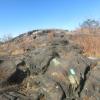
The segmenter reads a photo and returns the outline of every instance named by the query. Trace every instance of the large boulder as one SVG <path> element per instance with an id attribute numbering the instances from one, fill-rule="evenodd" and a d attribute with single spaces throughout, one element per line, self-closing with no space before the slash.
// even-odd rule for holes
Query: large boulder
<path id="1" fill-rule="evenodd" d="M 31 47 L 27 48 L 27 50 L 23 55 L 15 56 L 11 56 L 10 59 L 3 59 L 1 56 L 0 59 L 0 99 L 5 100 L 88 100 L 87 97 L 91 100 L 94 98 L 97 100 L 100 100 L 99 95 L 100 91 L 99 82 L 100 68 L 97 67 L 95 61 L 94 62 L 91 60 L 82 55 L 82 49 L 77 45 L 72 42 L 64 32 L 59 31 L 53 31 L 50 33 L 51 31 L 40 31 L 39 34 L 37 30 L 37 33 L 33 34 L 33 33 L 29 34 L 29 36 L 34 37 L 32 42 L 31 44 L 35 42 L 37 46 L 35 48 Z M 95 92 L 93 97 L 93 94 L 94 90 Z M 45 34 L 42 33 L 45 32 Z"/>
<path id="2" fill-rule="evenodd" d="M 81 95 L 83 99 L 86 98 L 88 98 L 90 100 L 99 100 L 100 98 L 100 66 L 97 66 L 93 68 L 91 72 L 90 72 L 85 84 L 83 89 Z"/>

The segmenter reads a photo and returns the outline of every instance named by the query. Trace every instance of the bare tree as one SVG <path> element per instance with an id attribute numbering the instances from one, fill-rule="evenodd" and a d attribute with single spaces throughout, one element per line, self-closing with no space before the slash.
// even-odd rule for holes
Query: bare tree
<path id="1" fill-rule="evenodd" d="M 13 38 L 12 34 L 4 34 L 0 39 L 0 41 L 5 42 L 9 41 Z"/>
<path id="2" fill-rule="evenodd" d="M 98 32 L 98 29 L 100 29 L 100 22 L 96 20 L 92 19 L 87 19 L 87 20 L 83 22 L 80 26 L 83 31 L 84 29 L 89 31 L 87 32 L 94 34 Z"/>

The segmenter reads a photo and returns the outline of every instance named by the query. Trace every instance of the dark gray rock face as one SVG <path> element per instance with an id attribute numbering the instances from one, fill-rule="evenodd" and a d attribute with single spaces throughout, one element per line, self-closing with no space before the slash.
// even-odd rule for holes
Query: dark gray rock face
<path id="1" fill-rule="evenodd" d="M 84 56 L 83 57 L 81 48 L 68 39 L 67 34 L 66 36 L 64 32 L 55 33 L 57 32 L 55 31 L 52 32 L 52 39 L 49 40 L 47 39 L 48 31 L 41 31 L 46 33 L 43 36 L 41 32 L 40 32 L 36 34 L 35 41 L 39 41 L 37 42 L 43 45 L 36 48 L 29 48 L 29 50 L 23 55 L 8 58 L 9 57 L 4 57 L 4 60 L 1 56 L 0 58 L 0 100 L 99 100 L 100 98 L 100 67 L 95 65 L 97 64 Z"/>
<path id="2" fill-rule="evenodd" d="M 83 89 L 81 94 L 83 98 L 86 97 L 88 97 L 86 98 L 90 97 L 89 100 L 99 100 L 100 98 L 100 66 L 96 66 L 90 73 L 89 77 L 88 77 Z"/>

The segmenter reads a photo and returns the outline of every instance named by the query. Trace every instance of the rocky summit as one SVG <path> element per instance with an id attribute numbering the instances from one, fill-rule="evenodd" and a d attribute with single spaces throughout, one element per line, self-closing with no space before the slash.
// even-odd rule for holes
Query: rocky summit
<path id="1" fill-rule="evenodd" d="M 7 42 L 0 44 L 0 47 L 3 53 L 4 54 L 0 54 L 0 100 L 100 100 L 100 65 L 95 61 L 90 59 L 83 55 L 83 53 L 82 49 L 71 40 L 70 37 L 65 30 L 36 30 L 21 35 Z"/>

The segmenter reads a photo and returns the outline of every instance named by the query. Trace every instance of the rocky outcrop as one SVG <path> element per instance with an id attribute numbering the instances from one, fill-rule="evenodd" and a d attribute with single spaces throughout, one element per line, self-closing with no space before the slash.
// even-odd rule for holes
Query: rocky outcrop
<path id="1" fill-rule="evenodd" d="M 35 42 L 37 46 L 35 48 L 31 46 L 28 45 L 26 52 L 23 54 L 16 56 L 4 57 L 0 57 L 0 100 L 99 100 L 100 88 L 100 84 L 99 86 L 100 80 L 100 76 L 99 78 L 100 73 L 99 66 L 96 65 L 96 62 L 89 59 L 82 55 L 82 49 L 71 41 L 67 35 L 63 32 L 53 31 L 48 30 L 50 31 L 40 31 L 36 33 L 28 33 L 32 38 L 35 41 L 30 41 L 32 42 L 31 44 Z M 45 34 L 42 33 L 44 32 Z"/>

